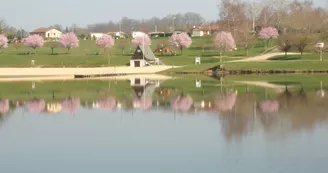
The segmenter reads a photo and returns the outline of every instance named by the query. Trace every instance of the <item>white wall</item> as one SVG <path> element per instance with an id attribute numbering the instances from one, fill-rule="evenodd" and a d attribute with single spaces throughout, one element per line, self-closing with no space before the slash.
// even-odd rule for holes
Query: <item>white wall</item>
<path id="1" fill-rule="evenodd" d="M 140 66 L 143 67 L 146 65 L 146 61 L 141 59 L 142 60 L 130 60 L 130 67 L 135 67 L 135 63 L 133 62 L 137 61 L 140 61 Z"/>
<path id="2" fill-rule="evenodd" d="M 97 38 L 99 38 L 103 36 L 105 34 L 103 33 L 90 33 L 91 38 L 92 40 L 94 36 Z"/>
<path id="3" fill-rule="evenodd" d="M 204 32 L 200 30 L 193 30 L 192 35 L 193 36 L 197 37 L 204 36 Z"/>
<path id="4" fill-rule="evenodd" d="M 63 33 L 55 29 L 53 29 L 49 30 L 49 31 L 45 33 L 45 38 L 60 38 L 62 34 Z"/>
<path id="5" fill-rule="evenodd" d="M 133 38 L 142 36 L 147 35 L 145 33 L 141 32 L 132 32 L 132 36 Z"/>

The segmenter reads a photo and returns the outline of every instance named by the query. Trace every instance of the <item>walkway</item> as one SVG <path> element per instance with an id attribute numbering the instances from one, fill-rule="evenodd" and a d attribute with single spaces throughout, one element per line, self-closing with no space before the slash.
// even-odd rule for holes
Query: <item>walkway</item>
<path id="1" fill-rule="evenodd" d="M 173 68 L 173 66 L 166 66 L 162 65 L 158 66 L 154 65 L 155 66 L 139 67 L 137 68 L 124 66 L 114 67 L 106 67 L 84 68 L 31 68 L 0 68 L 0 76 L 55 76 L 62 76 L 87 75 L 108 74 L 127 74 L 125 75 L 132 74 L 154 74 L 161 71 L 167 70 Z"/>
<path id="2" fill-rule="evenodd" d="M 276 53 L 270 53 L 257 56 L 253 57 L 246 58 L 241 60 L 237 60 L 229 61 L 229 63 L 232 62 L 259 62 L 268 61 L 268 59 L 273 57 L 278 56 L 285 55 L 285 53 L 283 52 L 280 52 Z M 294 53 L 290 52 L 290 53 L 287 54 L 289 55 L 298 55 L 301 53 Z"/>
<path id="3" fill-rule="evenodd" d="M 74 75 L 54 76 L 46 76 L 22 77 L 10 77 L 0 78 L 0 83 L 3 82 L 30 82 L 49 81 L 62 81 L 81 80 L 97 80 L 112 81 L 129 80 L 137 78 L 153 80 L 160 80 L 162 81 L 174 78 L 170 76 L 169 76 L 154 74 L 132 74 L 134 75 L 114 76 L 109 77 L 93 78 L 84 78 L 76 79 L 75 80 Z"/>

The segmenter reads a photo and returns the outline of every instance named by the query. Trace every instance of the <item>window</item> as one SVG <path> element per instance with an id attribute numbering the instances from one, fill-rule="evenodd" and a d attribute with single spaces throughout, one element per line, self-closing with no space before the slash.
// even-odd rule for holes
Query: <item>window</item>
<path id="1" fill-rule="evenodd" d="M 56 34 L 57 33 L 54 33 L 54 37 Z"/>

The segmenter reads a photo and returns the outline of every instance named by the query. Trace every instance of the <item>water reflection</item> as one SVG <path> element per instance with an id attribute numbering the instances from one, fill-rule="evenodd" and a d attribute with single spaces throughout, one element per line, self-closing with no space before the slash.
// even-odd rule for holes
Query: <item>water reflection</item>
<path id="1" fill-rule="evenodd" d="M 109 89 L 99 88 L 89 96 L 93 99 L 82 99 L 77 95 L 62 98 L 64 94 L 57 90 L 53 89 L 46 92 L 51 94 L 46 99 L 34 97 L 33 99 L 19 100 L 0 99 L 0 113 L 1 117 L 10 114 L 9 109 L 13 110 L 20 107 L 25 107 L 24 111 L 32 113 L 40 113 L 45 112 L 53 114 L 67 113 L 77 115 L 79 110 L 90 109 L 99 109 L 107 111 L 124 110 L 140 110 L 151 114 L 154 109 L 172 113 L 173 116 L 178 112 L 184 113 L 189 112 L 190 117 L 195 112 L 205 112 L 213 117 L 217 117 L 223 130 L 224 135 L 228 140 L 235 139 L 241 139 L 242 137 L 253 133 L 254 129 L 262 128 L 266 133 L 275 133 L 277 128 L 281 132 L 287 133 L 304 129 L 312 130 L 319 123 L 327 122 L 327 112 L 328 100 L 325 96 L 322 81 L 319 90 L 314 88 L 305 88 L 297 83 L 276 82 L 268 87 L 264 87 L 269 83 L 261 82 L 253 82 L 256 86 L 253 90 L 248 88 L 252 82 L 247 82 L 248 85 L 228 86 L 213 88 L 206 86 L 206 81 L 202 81 L 202 88 L 195 86 L 196 91 L 191 90 L 189 86 L 184 86 L 185 84 L 178 81 L 174 85 L 168 84 L 164 81 L 152 80 L 144 78 L 130 78 L 128 88 L 113 87 Z M 33 97 L 33 91 L 23 97 Z M 278 90 L 273 87 L 277 86 Z M 37 87 L 34 91 L 38 91 Z M 116 93 L 124 93 L 119 95 Z M 16 103 L 16 105 L 10 103 Z"/>

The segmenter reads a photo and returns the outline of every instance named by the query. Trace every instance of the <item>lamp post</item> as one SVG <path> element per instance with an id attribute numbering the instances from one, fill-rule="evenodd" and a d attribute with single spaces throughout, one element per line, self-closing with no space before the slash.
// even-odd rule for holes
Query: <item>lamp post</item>
<path id="1" fill-rule="evenodd" d="M 177 17 L 173 16 L 172 21 L 173 23 L 172 28 L 174 34 L 175 28 L 175 18 Z"/>

